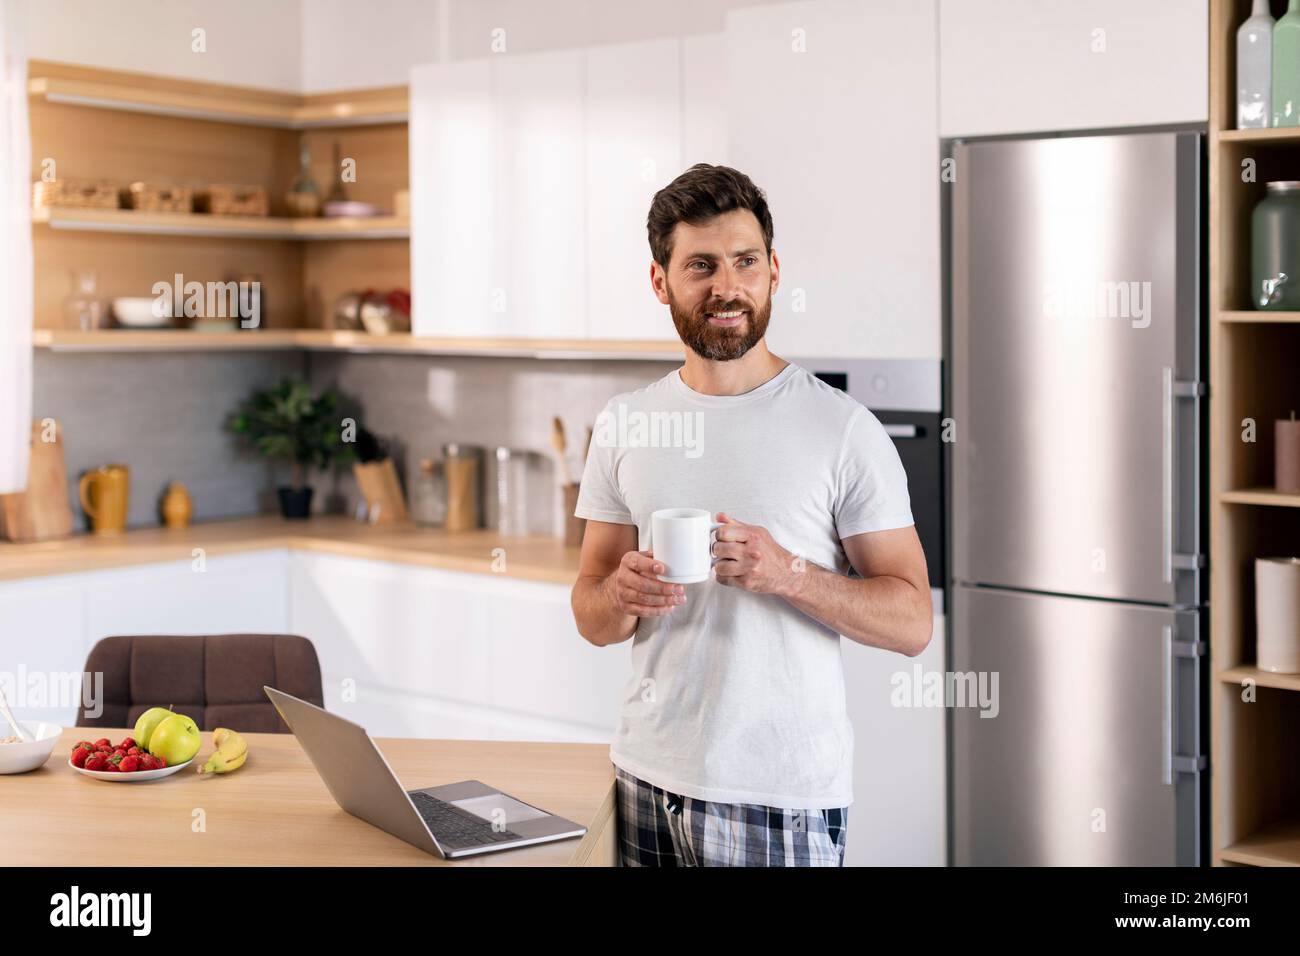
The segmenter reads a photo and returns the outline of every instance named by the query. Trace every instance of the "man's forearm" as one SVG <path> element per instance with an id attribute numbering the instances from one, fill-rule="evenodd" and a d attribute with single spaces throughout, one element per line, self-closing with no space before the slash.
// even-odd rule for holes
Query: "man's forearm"
<path id="1" fill-rule="evenodd" d="M 579 634 L 595 646 L 604 646 L 624 641 L 635 632 L 640 618 L 633 615 L 624 614 L 617 605 L 612 592 L 617 570 L 606 576 L 585 576 L 578 579 L 572 592 L 571 603 Z"/>
<path id="2" fill-rule="evenodd" d="M 792 605 L 838 633 L 856 642 L 914 656 L 925 649 L 932 634 L 932 606 L 928 588 L 923 591 L 900 577 L 878 576 L 865 579 L 851 578 L 807 562 L 803 569 L 792 576 L 790 586 L 777 593 Z"/>

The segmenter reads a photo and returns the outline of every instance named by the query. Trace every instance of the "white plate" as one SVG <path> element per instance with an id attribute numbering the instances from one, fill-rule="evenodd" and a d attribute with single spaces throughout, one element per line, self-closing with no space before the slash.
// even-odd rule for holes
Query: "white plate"
<path id="1" fill-rule="evenodd" d="M 175 773 L 187 767 L 193 763 L 194 757 L 182 764 L 149 771 L 120 772 L 92 771 L 77 767 L 71 763 L 71 754 L 68 758 L 68 766 L 78 773 L 92 778 L 114 782 L 145 782 L 162 778 Z"/>

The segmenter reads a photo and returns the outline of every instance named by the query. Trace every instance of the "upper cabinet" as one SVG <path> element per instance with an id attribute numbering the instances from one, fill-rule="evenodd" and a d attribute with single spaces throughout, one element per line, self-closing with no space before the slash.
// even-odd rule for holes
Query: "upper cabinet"
<path id="1" fill-rule="evenodd" d="M 726 24 L 726 107 L 729 163 L 750 176 L 767 195 L 774 222 L 774 248 L 782 267 L 768 334 L 769 346 L 780 355 L 939 359 L 941 355 L 940 167 L 937 125 L 936 17 L 934 4 L 912 0 L 815 0 L 733 10 Z"/>
<path id="2" fill-rule="evenodd" d="M 693 161 L 723 161 L 727 136 L 722 40 L 715 35 L 486 58 L 417 67 L 411 77 L 411 157 L 413 324 L 416 335 L 677 341 L 669 313 L 652 292 L 646 218 L 653 194 Z"/>
<path id="3" fill-rule="evenodd" d="M 1086 3 L 1033 0 L 939 0 L 940 20 L 941 136 L 952 137 L 1206 122 L 1208 110 L 1208 13 L 1206 0 L 1090 0 Z"/>
<path id="4" fill-rule="evenodd" d="M 582 52 L 559 51 L 421 66 L 412 71 L 410 139 L 413 330 L 417 336 L 497 336 L 578 338 L 586 335 L 583 226 L 579 212 L 583 205 Z"/>
<path id="5" fill-rule="evenodd" d="M 587 121 L 585 147 L 587 182 L 587 273 L 589 335 L 603 339 L 671 339 L 677 336 L 668 310 L 654 295 L 650 278 L 651 257 L 645 220 L 654 194 L 682 171 L 681 138 L 680 41 L 675 38 L 589 48 L 586 52 L 587 77 L 585 103 Z"/>

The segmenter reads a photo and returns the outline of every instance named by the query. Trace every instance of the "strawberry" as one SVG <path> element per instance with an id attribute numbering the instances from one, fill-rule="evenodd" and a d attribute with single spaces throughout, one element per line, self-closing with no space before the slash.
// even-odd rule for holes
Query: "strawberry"
<path id="1" fill-rule="evenodd" d="M 101 738 L 95 742 L 96 747 L 111 747 L 111 741 L 107 738 Z"/>
<path id="2" fill-rule="evenodd" d="M 139 756 L 129 755 L 119 763 L 119 769 L 123 772 L 134 772 L 141 769 Z"/>
<path id="3" fill-rule="evenodd" d="M 129 751 L 133 747 L 138 746 L 132 737 L 128 736 L 122 741 L 121 746 Z"/>
<path id="4" fill-rule="evenodd" d="M 93 752 L 96 748 L 92 742 L 84 741 L 79 741 L 73 746 L 72 751 L 74 752 L 78 749 L 84 748 Z"/>
<path id="5" fill-rule="evenodd" d="M 158 762 L 159 765 L 157 769 L 167 768 L 168 764 L 165 758 L 160 755 L 154 755 L 154 759 Z"/>
<path id="6" fill-rule="evenodd" d="M 106 772 L 120 772 L 120 768 L 116 763 L 108 762 L 102 769 Z"/>
<path id="7" fill-rule="evenodd" d="M 127 749 L 128 756 L 139 756 L 145 752 L 137 746 L 132 746 Z"/>
<path id="8" fill-rule="evenodd" d="M 84 769 L 94 771 L 102 771 L 106 769 L 106 762 L 102 755 L 96 754 L 87 758 L 84 765 Z"/>
<path id="9" fill-rule="evenodd" d="M 144 752 L 139 758 L 139 770 L 146 771 L 162 768 L 156 757 Z"/>
<path id="10" fill-rule="evenodd" d="M 74 752 L 72 756 L 72 762 L 75 767 L 84 767 L 87 760 L 91 753 L 89 749 L 83 746 L 79 746 Z"/>

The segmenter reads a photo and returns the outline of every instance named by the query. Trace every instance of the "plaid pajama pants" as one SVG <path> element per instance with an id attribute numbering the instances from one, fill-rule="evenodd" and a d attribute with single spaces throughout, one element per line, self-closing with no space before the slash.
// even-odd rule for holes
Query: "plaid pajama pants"
<path id="1" fill-rule="evenodd" d="M 843 866 L 846 841 L 847 808 L 819 810 L 782 809 L 755 805 L 711 802 L 674 794 L 654 786 L 616 766 L 620 858 L 622 866 Z"/>

